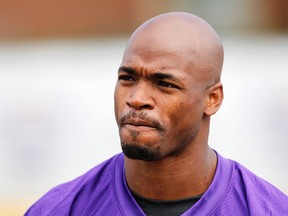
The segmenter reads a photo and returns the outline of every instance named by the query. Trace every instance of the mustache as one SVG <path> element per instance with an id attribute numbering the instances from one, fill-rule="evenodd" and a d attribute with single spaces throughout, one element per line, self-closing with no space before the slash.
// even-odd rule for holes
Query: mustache
<path id="1" fill-rule="evenodd" d="M 131 111 L 130 111 L 126 114 L 120 119 L 120 125 L 123 126 L 126 122 L 127 120 L 132 119 L 136 119 L 134 118 L 140 119 L 152 125 L 158 130 L 160 131 L 164 131 L 165 129 L 165 127 L 161 124 L 159 120 L 158 120 L 154 117 L 148 115 L 147 113 L 143 112 L 137 112 L 133 110 Z"/>

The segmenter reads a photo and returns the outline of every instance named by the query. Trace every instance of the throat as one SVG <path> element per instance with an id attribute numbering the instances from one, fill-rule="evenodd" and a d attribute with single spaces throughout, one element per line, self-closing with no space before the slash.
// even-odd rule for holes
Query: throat
<path id="1" fill-rule="evenodd" d="M 134 193 L 136 192 L 131 191 L 132 194 L 134 198 L 138 204 L 147 216 L 160 216 L 158 215 L 173 216 L 180 215 L 186 211 L 194 205 L 197 201 L 201 199 L 202 195 L 195 196 L 183 199 L 175 200 L 168 200 L 170 201 L 164 200 L 156 200 L 143 197 L 141 195 Z"/>
<path id="2" fill-rule="evenodd" d="M 125 174 L 128 187 L 136 193 L 141 195 L 141 196 L 156 200 L 177 200 L 205 193 L 209 187 L 213 179 L 216 169 L 217 162 L 216 155 L 212 155 L 210 160 L 198 162 L 195 157 L 189 158 L 186 162 L 185 159 L 180 161 L 163 161 L 162 164 L 155 164 L 155 162 L 147 162 L 125 158 Z"/>

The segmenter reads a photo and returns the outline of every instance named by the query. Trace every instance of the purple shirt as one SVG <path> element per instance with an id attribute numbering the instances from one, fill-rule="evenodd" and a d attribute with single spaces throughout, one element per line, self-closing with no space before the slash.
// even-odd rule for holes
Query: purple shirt
<path id="1" fill-rule="evenodd" d="M 97 215 L 101 216 L 106 215 L 113 215 L 138 216 L 145 215 L 132 196 L 127 186 L 124 173 L 124 155 L 121 153 L 102 163 L 76 179 L 58 186 L 52 189 L 39 200 L 26 212 L 25 216 L 41 216 L 45 215 L 54 216 L 67 215 L 82 216 Z M 288 197 L 283 193 L 273 186 L 255 175 L 241 165 L 234 161 L 226 159 L 217 154 L 218 159 L 217 170 L 211 185 L 199 201 L 182 215 L 198 215 L 202 216 L 211 215 L 231 215 L 235 216 L 240 215 L 272 215 L 281 216 L 288 215 Z"/>

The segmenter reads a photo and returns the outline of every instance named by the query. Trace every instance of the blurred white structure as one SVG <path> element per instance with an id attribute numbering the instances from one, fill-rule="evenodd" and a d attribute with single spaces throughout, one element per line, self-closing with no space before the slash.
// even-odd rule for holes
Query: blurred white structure
<path id="1" fill-rule="evenodd" d="M 118 136 L 118 130 L 114 119 L 113 94 L 118 69 L 126 41 L 126 39 L 46 41 L 27 43 L 0 44 L 0 195 L 0 199 L 12 198 L 23 199 L 37 199 L 53 186 L 72 179 L 104 160 L 121 151 Z M 210 145 L 223 155 L 238 161 L 288 194 L 288 158 L 286 154 L 288 150 L 288 50 L 288 37 L 272 36 L 270 37 L 224 38 L 225 58 L 222 81 L 224 85 L 225 100 L 220 110 L 212 120 Z"/>

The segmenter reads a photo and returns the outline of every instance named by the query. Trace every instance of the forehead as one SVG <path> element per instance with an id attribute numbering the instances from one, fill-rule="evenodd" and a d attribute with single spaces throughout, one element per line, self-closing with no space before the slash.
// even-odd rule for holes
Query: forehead
<path id="1" fill-rule="evenodd" d="M 189 74 L 186 71 L 181 58 L 173 53 L 162 52 L 161 50 L 153 51 L 145 49 L 127 49 L 124 55 L 122 63 L 121 63 L 119 72 L 123 71 L 122 68 L 131 68 L 133 71 L 133 73 L 137 73 L 140 76 L 144 76 L 148 77 L 153 76 L 156 74 L 165 74 L 183 81 L 188 78 Z M 124 70 L 124 72 L 129 72 L 129 70 Z M 164 76 L 167 77 L 169 76 Z"/>
<path id="2" fill-rule="evenodd" d="M 155 67 L 160 68 L 176 68 L 181 69 L 192 60 L 187 58 L 189 55 L 189 51 L 177 40 L 181 38 L 178 38 L 175 34 L 174 36 L 170 34 L 168 38 L 164 32 L 158 32 L 152 28 L 136 34 L 131 37 L 124 53 L 122 63 L 129 64 L 137 64 L 141 63 L 147 66 Z"/>
<path id="3" fill-rule="evenodd" d="M 183 59 L 179 58 L 176 53 L 171 53 L 163 52 L 160 50 L 154 50 L 154 51 L 146 49 L 127 49 L 123 55 L 123 59 L 121 65 L 137 67 L 142 67 L 154 69 L 176 69 L 181 70 L 183 66 Z"/>

